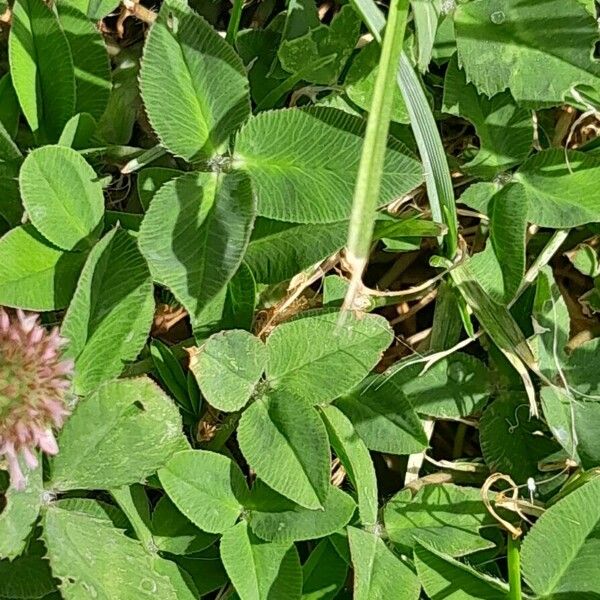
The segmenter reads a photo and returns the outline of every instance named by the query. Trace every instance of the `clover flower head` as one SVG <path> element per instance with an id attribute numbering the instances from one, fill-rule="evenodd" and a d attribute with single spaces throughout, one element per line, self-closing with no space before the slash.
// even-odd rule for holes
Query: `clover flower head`
<path id="1" fill-rule="evenodd" d="M 73 369 L 73 361 L 61 359 L 61 349 L 65 342 L 60 336 L 57 328 L 49 332 L 40 325 L 36 314 L 27 314 L 20 310 L 11 313 L 0 307 L 0 459 L 4 458 L 7 464 L 12 488 L 23 489 L 27 483 L 19 462 L 21 458 L 31 470 L 38 466 L 37 449 L 54 456 L 59 450 L 52 429 L 61 427 L 69 412 L 66 402 L 66 395 L 70 387 L 70 379 Z"/>

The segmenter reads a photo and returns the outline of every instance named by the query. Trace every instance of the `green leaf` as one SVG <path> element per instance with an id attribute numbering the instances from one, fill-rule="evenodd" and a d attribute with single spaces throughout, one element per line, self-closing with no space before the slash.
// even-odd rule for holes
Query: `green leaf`
<path id="1" fill-rule="evenodd" d="M 146 552 L 139 542 L 130 538 L 100 519 L 50 506 L 43 517 L 43 537 L 48 549 L 48 557 L 54 575 L 61 580 L 60 589 L 65 600 L 78 600 L 91 597 L 100 600 L 160 598 L 166 600 L 175 600 L 181 597 L 175 591 L 169 578 L 157 571 L 154 560 L 163 560 Z"/>
<path id="2" fill-rule="evenodd" d="M 343 529 L 351 519 L 356 509 L 356 504 L 350 496 L 336 487 L 331 485 L 322 510 L 313 510 L 302 507 L 292 502 L 265 485 L 261 480 L 257 480 L 253 486 L 247 506 L 249 513 L 248 521 L 254 533 L 266 541 L 282 542 L 301 541 L 321 538 Z"/>
<path id="3" fill-rule="evenodd" d="M 20 111 L 19 103 L 12 83 L 12 79 L 10 73 L 5 73 L 0 79 L 0 123 L 5 129 L 7 134 L 10 138 L 14 139 L 17 134 L 19 125 Z"/>
<path id="4" fill-rule="evenodd" d="M 203 339 L 218 331 L 230 329 L 243 329 L 247 331 L 251 330 L 254 318 L 254 314 L 258 295 L 256 283 L 249 269 L 243 261 L 240 266 L 225 288 L 203 309 L 200 316 L 195 319 L 194 328 L 194 334 L 197 340 Z"/>
<path id="5" fill-rule="evenodd" d="M 2 123 L 0 121 L 0 161 L 20 161 L 22 157 L 20 150 Z"/>
<path id="6" fill-rule="evenodd" d="M 151 28 L 145 47 L 140 78 L 141 92 L 150 121 L 163 145 L 173 153 L 191 161 L 217 154 L 230 135 L 246 120 L 250 113 L 248 83 L 244 66 L 229 44 L 201 17 L 180 1 L 174 0 L 163 5 L 158 19 Z"/>
<path id="7" fill-rule="evenodd" d="M 415 545 L 415 563 L 420 580 L 427 595 L 432 600 L 509 600 L 508 586 L 502 582 L 491 577 L 478 572 L 474 569 L 438 551 L 420 544 Z"/>
<path id="8" fill-rule="evenodd" d="M 234 412 L 243 408 L 252 395 L 264 371 L 267 361 L 266 348 L 260 339 L 243 330 L 222 331 L 212 336 L 199 350 L 199 354 L 191 360 L 190 367 L 196 378 L 204 396 L 213 407 L 228 412 Z"/>
<path id="9" fill-rule="evenodd" d="M 222 533 L 234 525 L 242 511 L 242 506 L 248 493 L 245 479 L 237 464 L 227 457 L 213 452 L 198 450 L 191 450 L 177 453 L 158 473 L 162 485 L 171 499 L 183 514 L 202 530 L 211 533 Z"/>
<path id="10" fill-rule="evenodd" d="M 153 565 L 155 572 L 162 576 L 166 576 L 174 590 L 177 600 L 196 600 L 201 596 L 195 585 L 195 583 L 189 574 L 177 564 L 170 560 L 166 560 L 158 556 L 153 556 Z"/>
<path id="11" fill-rule="evenodd" d="M 152 516 L 152 523 L 151 528 L 153 540 L 159 550 L 170 554 L 185 555 L 194 554 L 201 551 L 210 546 L 216 541 L 216 536 L 202 531 L 195 526 L 190 520 L 181 513 L 166 494 L 156 504 Z"/>
<path id="12" fill-rule="evenodd" d="M 126 530 L 131 528 L 128 518 L 122 510 L 113 504 L 110 504 L 101 500 L 97 500 L 86 498 L 71 497 L 54 501 L 53 506 L 69 511 L 75 512 L 90 516 L 96 519 L 102 520 L 116 528 Z"/>
<path id="13" fill-rule="evenodd" d="M 494 197 L 490 213 L 490 237 L 493 250 L 501 270 L 503 281 L 503 298 L 505 303 L 509 303 L 519 288 L 525 273 L 526 253 L 526 238 L 528 203 L 520 191 L 520 186 L 509 184 L 498 192 Z"/>
<path id="14" fill-rule="evenodd" d="M 259 539 L 249 530 L 247 522 L 241 522 L 224 533 L 220 546 L 221 557 L 226 570 L 241 600 L 275 600 L 280 598 L 288 600 L 300 600 L 302 589 L 302 575 L 300 563 L 296 548 L 288 543 L 265 542 Z"/>
<path id="15" fill-rule="evenodd" d="M 59 436 L 60 453 L 53 459 L 50 485 L 52 489 L 64 491 L 74 489 L 109 489 L 141 481 L 165 464 L 176 451 L 186 448 L 187 443 L 181 429 L 181 419 L 177 409 L 168 396 L 149 378 L 115 380 L 105 384 L 78 404 Z"/>
<path id="16" fill-rule="evenodd" d="M 489 237 L 482 252 L 475 253 L 469 260 L 469 269 L 472 275 L 480 284 L 482 288 L 495 303 L 506 307 L 511 299 L 510 295 L 505 288 L 505 280 L 511 286 L 515 278 L 504 277 L 502 267 L 497 257 L 494 251 L 491 239 Z M 512 266 L 508 266 L 507 274 L 515 275 Z M 509 248 L 504 248 L 502 252 L 507 252 Z M 493 201 L 489 208 L 492 210 Z"/>
<path id="17" fill-rule="evenodd" d="M 132 531 L 137 539 L 141 542 L 145 549 L 151 552 L 155 550 L 155 546 L 150 528 L 150 503 L 144 486 L 140 484 L 133 484 L 111 489 L 109 492 L 112 497 L 128 520 L 128 529 Z"/>
<path id="18" fill-rule="evenodd" d="M 138 85 L 139 65 L 139 52 L 136 45 L 132 49 L 121 48 L 117 56 L 112 59 L 115 64 L 112 74 L 113 85 L 106 110 L 98 123 L 96 134 L 98 139 L 110 144 L 127 144 L 131 138 L 134 126 L 142 108 Z"/>
<path id="19" fill-rule="evenodd" d="M 600 340 L 597 338 L 577 346 L 570 354 L 567 360 L 561 366 L 564 370 L 570 385 L 575 387 L 583 396 L 589 400 L 599 400 L 598 395 L 600 392 L 600 373 L 599 366 Z"/>
<path id="20" fill-rule="evenodd" d="M 538 462 L 547 457 L 558 449 L 554 441 L 543 435 L 537 433 L 543 429 L 543 422 L 529 415 L 529 403 L 525 394 L 518 392 L 506 392 L 494 400 L 483 413 L 479 424 L 480 440 L 483 456 L 491 471 L 508 474 L 519 484 L 525 483 L 529 477 L 539 477 Z"/>
<path id="21" fill-rule="evenodd" d="M 416 62 L 419 70 L 423 73 L 427 71 L 432 57 L 438 25 L 443 15 L 446 11 L 442 0 L 411 0 L 411 4 L 417 40 L 417 58 Z"/>
<path id="22" fill-rule="evenodd" d="M 593 598 L 598 591 L 597 582 L 600 576 L 600 565 L 597 560 L 598 541 L 600 532 L 600 479 L 595 478 L 547 509 L 526 536 L 521 548 L 523 576 L 533 591 L 541 597 L 566 598 Z"/>
<path id="23" fill-rule="evenodd" d="M 573 87 L 599 88 L 600 67 L 592 57 L 592 51 L 598 37 L 596 20 L 575 0 L 496 0 L 490 1 L 478 0 L 457 6 L 454 18 L 459 59 L 466 72 L 468 80 L 474 83 L 480 92 L 490 96 L 509 88 L 517 103 L 538 106 L 549 103 L 560 105 Z M 572 36 L 576 31 L 576 44 Z"/>
<path id="24" fill-rule="evenodd" d="M 466 188 L 466 189 L 458 199 L 457 202 L 465 204 L 469 207 L 485 215 L 488 215 L 490 205 L 496 192 L 502 187 L 496 182 L 477 182 Z"/>
<path id="25" fill-rule="evenodd" d="M 21 554 L 26 547 L 28 538 L 38 517 L 42 501 L 43 486 L 42 477 L 42 467 L 32 470 L 21 464 L 21 468 L 27 479 L 27 484 L 24 490 L 16 490 L 10 487 L 4 496 L 5 505 L 0 514 L 0 558 L 14 559 Z"/>
<path id="26" fill-rule="evenodd" d="M 0 598 L 10 598 L 16 600 L 42 598 L 55 591 L 56 587 L 48 561 L 36 556 L 19 556 L 13 561 L 4 560 L 0 561 Z"/>
<path id="27" fill-rule="evenodd" d="M 472 258 L 462 262 L 451 271 L 452 280 L 488 335 L 519 372 L 524 381 L 528 385 L 526 369 L 538 370 L 538 366 L 534 354 L 518 324 L 506 306 L 500 304 L 494 301 L 488 292 L 480 285 L 477 271 L 472 264 Z"/>
<path id="28" fill-rule="evenodd" d="M 320 23 L 318 14 L 315 4 L 312 0 L 289 0 L 285 17 L 285 21 L 283 29 L 283 35 L 284 39 L 294 39 L 307 34 L 312 29 L 318 27 Z"/>
<path id="29" fill-rule="evenodd" d="M 539 362 L 540 371 L 550 380 L 560 376 L 559 370 L 566 368 L 568 361 L 566 347 L 570 337 L 570 316 L 569 311 L 560 289 L 555 280 L 551 268 L 547 267 L 538 274 L 531 316 L 533 328 L 536 333 L 531 342 Z M 584 378 L 589 382 L 589 377 L 591 373 L 587 373 Z"/>
<path id="30" fill-rule="evenodd" d="M 269 218 L 300 223 L 331 223 L 349 218 L 355 181 L 363 142 L 364 122 L 360 119 L 336 109 L 318 107 L 304 110 L 294 109 L 264 112 L 249 119 L 237 136 L 234 163 L 247 170 L 253 181 L 258 198 L 258 214 Z M 421 166 L 401 143 L 390 138 L 384 165 L 384 173 L 378 205 L 384 205 L 410 191 L 422 182 Z"/>
<path id="31" fill-rule="evenodd" d="M 433 417 L 450 419 L 468 416 L 480 409 L 491 394 L 493 383 L 492 375 L 487 367 L 478 359 L 473 356 L 459 352 L 454 352 L 449 356 L 435 362 L 428 370 L 423 372 L 423 363 L 412 364 L 411 358 L 399 362 L 383 374 L 380 379 L 387 381 L 381 390 L 378 384 L 374 385 L 382 396 L 388 393 L 403 395 L 418 413 Z"/>
<path id="32" fill-rule="evenodd" d="M 70 250 L 83 245 L 101 223 L 104 212 L 104 199 L 101 185 L 94 170 L 79 153 L 72 149 L 62 146 L 45 146 L 32 151 L 26 158 L 21 168 L 19 180 L 24 206 L 33 225 L 53 244 L 65 250 Z"/>
<path id="33" fill-rule="evenodd" d="M 341 307 L 342 305 L 350 283 L 345 278 L 338 275 L 327 275 L 323 280 L 323 308 Z"/>
<path id="34" fill-rule="evenodd" d="M 573 265 L 579 272 L 589 277 L 597 277 L 600 273 L 600 256 L 595 248 L 587 243 L 582 243 L 566 254 Z"/>
<path id="35" fill-rule="evenodd" d="M 583 295 L 579 299 L 579 301 L 584 308 L 584 311 L 591 314 L 596 314 L 600 313 L 600 279 L 598 276 L 594 281 L 594 286 Z"/>
<path id="36" fill-rule="evenodd" d="M 137 181 L 137 190 L 140 203 L 145 212 L 147 211 L 151 201 L 155 194 L 164 184 L 181 175 L 181 171 L 175 169 L 160 167 L 150 167 L 141 170 L 138 174 Z"/>
<path id="37" fill-rule="evenodd" d="M 222 329 L 237 328 L 249 331 L 252 329 L 258 296 L 257 284 L 250 270 L 244 260 L 228 284 L 227 289 L 221 323 Z"/>
<path id="38" fill-rule="evenodd" d="M 196 339 L 201 340 L 205 339 L 211 335 L 224 329 L 223 319 L 228 293 L 229 284 L 219 291 L 200 311 L 195 317 L 193 323 L 193 332 Z"/>
<path id="39" fill-rule="evenodd" d="M 302 600 L 333 600 L 344 585 L 348 571 L 348 566 L 346 562 L 339 554 L 330 540 L 326 539 L 320 542 L 311 553 L 303 566 L 303 581 Z"/>
<path id="40" fill-rule="evenodd" d="M 338 312 L 327 312 L 286 322 L 278 326 L 266 340 L 268 356 L 267 379 L 272 389 L 293 393 L 314 404 L 322 404 L 332 401 L 359 383 L 379 361 L 384 351 L 392 341 L 393 335 L 387 321 L 377 315 L 348 316 L 344 324 L 340 325 Z"/>
<path id="41" fill-rule="evenodd" d="M 374 231 L 374 239 L 389 239 L 400 240 L 404 239 L 408 242 L 413 242 L 415 239 L 423 237 L 435 237 L 446 233 L 447 228 L 443 225 L 419 217 L 418 214 L 410 212 L 405 216 L 398 218 L 383 212 L 377 214 Z"/>
<path id="42" fill-rule="evenodd" d="M 259 283 L 273 284 L 288 280 L 298 273 L 333 254 L 344 246 L 348 227 L 348 221 L 325 224 L 297 224 L 267 219 L 259 217 L 256 221 L 244 260 Z"/>
<path id="43" fill-rule="evenodd" d="M 335 83 L 354 48 L 360 33 L 360 20 L 351 6 L 345 5 L 337 12 L 329 26 L 320 23 L 305 34 L 293 39 L 284 39 L 279 48 L 278 55 L 282 67 L 291 74 L 301 74 L 301 78 L 313 83 L 326 85 Z M 320 67 L 325 59 L 326 65 Z"/>
<path id="44" fill-rule="evenodd" d="M 352 527 L 348 527 L 348 536 L 354 572 L 354 600 L 376 600 L 380 598 L 385 598 L 391 600 L 415 600 L 419 599 L 420 585 L 418 579 L 406 561 L 394 555 L 392 551 L 388 549 L 382 539 L 375 534 Z"/>
<path id="45" fill-rule="evenodd" d="M 382 374 L 369 377 L 353 392 L 335 401 L 335 405 L 349 418 L 357 432 L 369 449 L 392 454 L 410 454 L 423 451 L 428 445 L 428 440 L 420 421 L 412 406 L 395 384 L 394 379 Z"/>
<path id="46" fill-rule="evenodd" d="M 261 105 L 269 95 L 282 81 L 278 78 L 281 74 L 281 70 L 273 67 L 278 64 L 277 53 L 281 39 L 281 31 L 285 17 L 285 13 L 280 13 L 263 29 L 247 29 L 239 32 L 235 42 L 238 53 L 242 59 L 246 68 L 249 81 L 252 98 L 257 105 Z M 282 99 L 278 98 L 272 104 L 279 104 Z"/>
<path id="47" fill-rule="evenodd" d="M 162 383 L 180 406 L 186 411 L 191 414 L 196 414 L 196 408 L 192 403 L 188 391 L 187 378 L 185 373 L 179 360 L 171 349 L 158 339 L 153 339 L 150 344 L 150 351 L 153 364 Z"/>
<path id="48" fill-rule="evenodd" d="M 586 470 L 600 465 L 600 404 L 597 399 L 600 383 L 598 356 L 599 350 L 598 340 L 594 339 L 575 348 L 568 358 L 555 350 L 552 355 L 555 363 L 552 375 L 557 376 L 560 367 L 560 376 L 565 378 L 569 386 L 568 390 L 558 386 L 542 388 L 540 393 L 545 419 L 555 438 L 574 460 L 578 461 Z M 546 333 L 548 344 L 553 340 L 553 331 Z M 564 333 L 559 330 L 557 337 Z M 551 343 L 558 345 L 558 340 Z"/>
<path id="49" fill-rule="evenodd" d="M 65 124 L 75 112 L 75 76 L 72 56 L 67 39 L 51 9 L 41 0 L 16 0 L 13 7 L 12 20 L 9 41 L 9 58 L 13 85 L 23 112 L 32 131 L 42 140 L 53 142 L 58 139 Z"/>
<path id="50" fill-rule="evenodd" d="M 204 307 L 223 289 L 239 267 L 248 241 L 254 216 L 253 199 L 250 182 L 244 174 L 238 172 L 225 175 L 218 175 L 211 173 L 189 173 L 167 183 L 156 193 L 142 223 L 139 236 L 139 246 L 148 263 L 155 281 L 169 288 L 190 314 L 193 326 Z"/>
<path id="51" fill-rule="evenodd" d="M 556 440 L 567 453 L 570 458 L 580 464 L 579 447 L 587 445 L 585 441 L 592 440 L 592 452 L 588 451 L 592 458 L 592 465 L 600 460 L 600 447 L 598 447 L 598 434 L 600 430 L 600 414 L 599 407 L 596 402 L 590 403 L 575 403 L 567 393 L 559 388 L 545 386 L 540 389 L 540 401 L 545 421 Z M 584 435 L 588 430 L 592 436 Z M 578 431 L 580 425 L 584 431 Z"/>
<path id="52" fill-rule="evenodd" d="M 98 21 L 109 15 L 118 5 L 117 0 L 59 0 L 58 4 L 64 6 L 71 6 L 83 13 L 92 21 Z"/>
<path id="53" fill-rule="evenodd" d="M 205 596 L 207 594 L 225 586 L 229 583 L 228 577 L 219 556 L 218 548 L 213 546 L 191 557 L 176 557 L 177 564 L 191 577 L 198 592 L 196 598 Z"/>
<path id="54" fill-rule="evenodd" d="M 75 289 L 79 273 L 86 257 L 85 253 L 73 252 L 63 252 L 47 244 L 36 230 L 30 225 L 24 225 L 10 231 L 0 239 L 0 304 L 7 306 L 15 306 L 23 309 L 40 311 L 62 309 L 68 304 Z"/>
<path id="55" fill-rule="evenodd" d="M 531 149 L 533 138 L 533 125 L 530 111 L 517 106 L 509 92 L 504 92 L 489 98 L 478 93 L 474 85 L 468 82 L 464 71 L 459 69 L 456 55 L 450 62 L 446 71 L 444 87 L 444 111 L 465 118 L 474 125 L 480 143 L 480 147 L 475 157 L 462 167 L 477 176 L 491 179 L 497 174 L 524 160 Z"/>
<path id="56" fill-rule="evenodd" d="M 423 542 L 435 549 L 454 557 L 461 556 L 495 546 L 492 542 L 480 536 L 480 528 L 489 521 L 487 510 L 482 501 L 480 489 L 458 486 L 453 484 L 433 485 L 424 485 L 415 495 L 410 489 L 399 491 L 385 506 L 384 514 L 385 528 L 391 541 L 404 553 L 410 553 L 416 542 Z"/>
<path id="57" fill-rule="evenodd" d="M 93 22 L 82 12 L 76 8 L 59 2 L 57 6 L 60 23 L 69 44 L 74 65 L 76 94 L 75 113 L 89 113 L 96 121 L 102 116 L 107 106 L 111 89 L 111 67 L 103 37 Z"/>
<path id="58" fill-rule="evenodd" d="M 364 110 L 369 111 L 371 107 L 381 51 L 380 44 L 372 42 L 362 49 L 353 61 L 344 82 L 344 88 L 345 92 L 352 102 Z M 392 93 L 394 97 L 392 107 L 391 120 L 400 123 L 406 124 L 410 122 L 406 106 L 401 93 L 396 85 Z"/>
<path id="59" fill-rule="evenodd" d="M 358 500 L 358 507 L 361 523 L 365 526 L 374 525 L 377 521 L 378 507 L 377 481 L 374 467 L 367 447 L 354 428 L 351 422 L 337 407 L 331 405 L 321 407 L 321 413 L 328 431 L 330 442 L 336 455 L 339 459 L 355 489 Z"/>
<path id="60" fill-rule="evenodd" d="M 306 400 L 286 390 L 285 393 L 275 392 L 254 402 L 243 414 L 239 424 L 237 435 L 241 451 L 249 464 L 259 478 L 276 491 L 304 507 L 310 509 L 321 509 L 329 492 L 330 451 L 325 426 L 316 411 Z"/>
<path id="61" fill-rule="evenodd" d="M 9 162 L 4 162 L 0 161 L 0 216 L 12 227 L 16 227 L 21 224 L 23 215 L 23 209 L 21 201 L 18 183 L 18 176 L 21 160 L 16 159 Z"/>
<path id="62" fill-rule="evenodd" d="M 587 223 L 600 221 L 600 191 L 596 184 L 600 171 L 600 159 L 596 156 L 576 151 L 565 152 L 560 149 L 551 149 L 535 154 L 520 167 L 513 180 L 520 183 L 524 202 L 526 196 L 528 203 L 528 220 L 542 227 L 567 228 L 579 226 Z M 564 161 L 567 156 L 568 164 Z"/>
<path id="63" fill-rule="evenodd" d="M 58 145 L 72 148 L 75 150 L 83 150 L 88 149 L 92 144 L 92 138 L 97 126 L 95 119 L 88 113 L 78 113 L 69 120 L 65 126 L 58 141 Z"/>
<path id="64" fill-rule="evenodd" d="M 81 395 L 91 393 L 99 384 L 116 377 L 122 372 L 125 362 L 134 360 L 145 344 L 154 317 L 154 303 L 153 288 L 148 268 L 138 249 L 134 238 L 125 230 L 113 228 L 92 250 L 84 267 L 74 295 L 61 327 L 62 336 L 69 340 L 67 355 L 75 359 L 75 372 L 73 380 L 76 392 Z"/>

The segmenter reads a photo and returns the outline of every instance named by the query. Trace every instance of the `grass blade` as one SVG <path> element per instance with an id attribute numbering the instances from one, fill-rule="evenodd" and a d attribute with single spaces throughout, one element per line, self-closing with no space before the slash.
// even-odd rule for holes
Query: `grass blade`
<path id="1" fill-rule="evenodd" d="M 386 23 L 384 15 L 373 1 L 374 0 L 351 0 L 351 2 L 357 12 L 360 14 L 363 21 L 377 42 L 381 44 L 382 38 L 382 33 L 385 27 Z"/>
<path id="2" fill-rule="evenodd" d="M 361 285 L 363 272 L 368 260 L 374 226 L 377 199 L 379 194 L 392 108 L 393 96 L 390 92 L 402 47 L 408 11 L 408 0 L 392 0 L 387 22 L 373 97 L 368 119 L 365 137 L 356 184 L 347 245 L 347 259 L 352 275 L 350 284 L 344 304 L 345 309 L 351 308 Z"/>
<path id="3" fill-rule="evenodd" d="M 447 225 L 448 232 L 443 242 L 444 255 L 452 261 L 455 257 L 458 245 L 458 227 L 453 188 L 445 152 L 435 120 L 419 79 L 408 57 L 403 53 L 400 59 L 397 80 L 408 110 L 413 131 L 424 167 L 426 186 L 433 219 Z"/>

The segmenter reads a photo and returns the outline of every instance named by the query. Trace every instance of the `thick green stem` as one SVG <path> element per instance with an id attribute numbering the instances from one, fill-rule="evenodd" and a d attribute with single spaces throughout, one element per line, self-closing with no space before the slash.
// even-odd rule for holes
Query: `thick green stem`
<path id="1" fill-rule="evenodd" d="M 352 271 L 352 278 L 346 301 L 346 307 L 350 308 L 359 289 L 363 272 L 368 260 L 373 232 L 376 209 L 380 190 L 392 108 L 394 80 L 402 49 L 409 4 L 408 0 L 392 0 L 387 20 L 373 97 L 370 109 L 355 190 L 347 244 L 347 259 Z"/>
<path id="2" fill-rule="evenodd" d="M 514 539 L 510 533 L 508 539 L 507 553 L 508 569 L 509 583 L 510 589 L 509 596 L 509 600 L 522 600 L 521 576 L 520 559 L 520 542 L 518 538 Z"/>
<path id="3" fill-rule="evenodd" d="M 233 0 L 233 5 L 229 22 L 226 34 L 226 40 L 229 44 L 234 45 L 240 25 L 242 13 L 244 2 L 244 0 Z"/>

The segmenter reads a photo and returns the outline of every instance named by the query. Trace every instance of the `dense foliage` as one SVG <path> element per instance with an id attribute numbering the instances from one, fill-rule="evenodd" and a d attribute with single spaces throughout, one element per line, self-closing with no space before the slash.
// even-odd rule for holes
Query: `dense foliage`
<path id="1" fill-rule="evenodd" d="M 600 64 L 595 58 L 599 29 L 594 0 L 335 0 L 164 0 L 158 4 L 111 0 L 0 0 L 0 600 L 236 599 L 245 600 L 600 599 L 600 149 Z M 361 247 L 370 259 L 364 274 Z"/>

